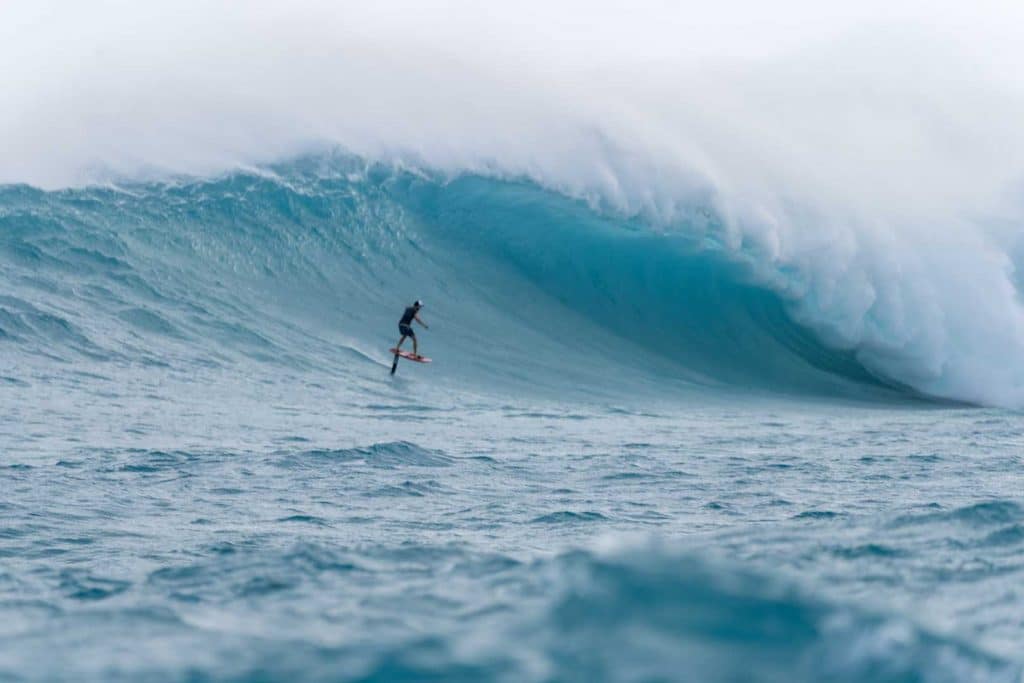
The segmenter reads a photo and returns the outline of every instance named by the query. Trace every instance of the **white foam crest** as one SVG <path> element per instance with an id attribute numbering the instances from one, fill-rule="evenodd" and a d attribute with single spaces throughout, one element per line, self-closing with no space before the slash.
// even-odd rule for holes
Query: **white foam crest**
<path id="1" fill-rule="evenodd" d="M 1014 259 L 1024 208 L 1019 198 L 1024 167 L 1024 99 L 1016 70 L 1024 54 L 1016 35 L 1024 10 L 1003 3 L 866 2 L 828 10 L 813 2 L 623 3 L 324 2 L 90 2 L 7 2 L 0 11 L 0 56 L 7 67 L 0 74 L 0 127 L 6 147 L 0 158 L 0 181 L 56 187 L 108 176 L 176 172 L 206 174 L 278 159 L 331 143 L 371 159 L 420 164 L 444 171 L 528 176 L 549 187 L 672 227 L 693 204 L 710 204 L 725 220 L 729 247 L 754 257 L 757 276 L 789 298 L 796 316 L 834 344 L 851 349 L 875 372 L 939 396 L 1024 406 L 1024 316 L 1017 291 Z"/>

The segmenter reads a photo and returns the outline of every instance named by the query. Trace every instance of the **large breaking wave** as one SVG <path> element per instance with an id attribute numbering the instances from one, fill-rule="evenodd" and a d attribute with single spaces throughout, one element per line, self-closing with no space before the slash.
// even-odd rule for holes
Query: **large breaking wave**
<path id="1" fill-rule="evenodd" d="M 576 392 L 713 387 L 826 395 L 894 398 L 917 391 L 909 379 L 865 361 L 858 349 L 830 343 L 802 318 L 798 300 L 760 275 L 757 253 L 727 248 L 718 238 L 719 218 L 702 206 L 668 232 L 587 205 L 527 182 L 468 175 L 447 179 L 363 162 L 349 156 L 327 155 L 308 158 L 255 173 L 235 173 L 218 178 L 46 192 L 19 185 L 0 190 L 4 293 L 0 303 L 0 335 L 10 351 L 36 357 L 182 367 L 256 362 L 298 369 L 327 369 L 361 379 L 381 374 L 382 353 L 395 336 L 395 316 L 414 296 L 425 299 L 434 330 L 423 337 L 444 382 Z"/>
<path id="2" fill-rule="evenodd" d="M 35 66 L 0 74 L 0 122 L 9 146 L 0 163 L 0 182 L 80 188 L 116 179 L 121 190 L 82 189 L 46 195 L 20 186 L 4 191 L 2 206 L 10 282 L 2 325 L 7 335 L 41 353 L 128 354 L 200 353 L 212 363 L 223 353 L 322 367 L 342 339 L 364 361 L 383 345 L 396 308 L 412 296 L 428 297 L 441 320 L 432 353 L 460 358 L 455 379 L 514 376 L 522 383 L 560 386 L 553 376 L 577 378 L 581 386 L 606 376 L 587 354 L 618 370 L 611 384 L 642 374 L 700 383 L 828 393 L 906 392 L 986 404 L 1024 405 L 1024 313 L 1019 292 L 1024 99 L 1016 72 L 1018 10 L 988 6 L 976 11 L 884 4 L 892 23 L 873 23 L 878 7 L 832 13 L 785 2 L 766 15 L 755 3 L 723 3 L 696 13 L 658 3 L 504 7 L 471 3 L 334 3 L 308 0 L 295 4 L 111 3 L 99 12 L 54 1 L 4 7 L 3 61 Z M 340 148 L 353 157 L 281 165 L 283 160 Z"/>

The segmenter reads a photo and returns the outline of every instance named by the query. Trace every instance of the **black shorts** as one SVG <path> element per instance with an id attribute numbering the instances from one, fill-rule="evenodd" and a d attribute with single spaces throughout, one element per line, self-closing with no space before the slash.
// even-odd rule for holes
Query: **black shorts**
<path id="1" fill-rule="evenodd" d="M 399 323 L 399 330 L 401 335 L 415 338 L 415 333 L 410 325 Z"/>

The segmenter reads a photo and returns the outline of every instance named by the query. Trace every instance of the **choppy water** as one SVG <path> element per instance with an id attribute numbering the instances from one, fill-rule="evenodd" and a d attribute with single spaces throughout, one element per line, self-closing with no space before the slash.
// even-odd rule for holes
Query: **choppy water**
<path id="1" fill-rule="evenodd" d="M 0 296 L 0 680 L 360 681 L 375 680 L 1019 681 L 1024 663 L 1024 503 L 1020 472 L 1024 429 L 1016 412 L 928 402 L 893 377 L 878 376 L 788 318 L 785 304 L 707 246 L 622 225 L 530 186 L 471 179 L 443 185 L 399 175 L 313 178 L 295 169 L 286 180 L 240 175 L 212 181 L 47 193 L 16 186 L 0 191 L 4 291 Z M 402 306 L 415 295 L 427 299 L 424 348 L 436 361 L 425 367 L 404 363 L 391 379 L 386 349 Z"/>

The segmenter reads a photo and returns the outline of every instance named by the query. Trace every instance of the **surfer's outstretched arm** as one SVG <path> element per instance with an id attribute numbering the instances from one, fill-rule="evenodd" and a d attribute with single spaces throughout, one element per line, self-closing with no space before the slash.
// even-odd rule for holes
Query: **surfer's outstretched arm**
<path id="1" fill-rule="evenodd" d="M 418 314 L 414 317 L 415 320 L 421 324 L 424 328 L 429 329 L 429 325 L 428 325 L 420 318 Z"/>

